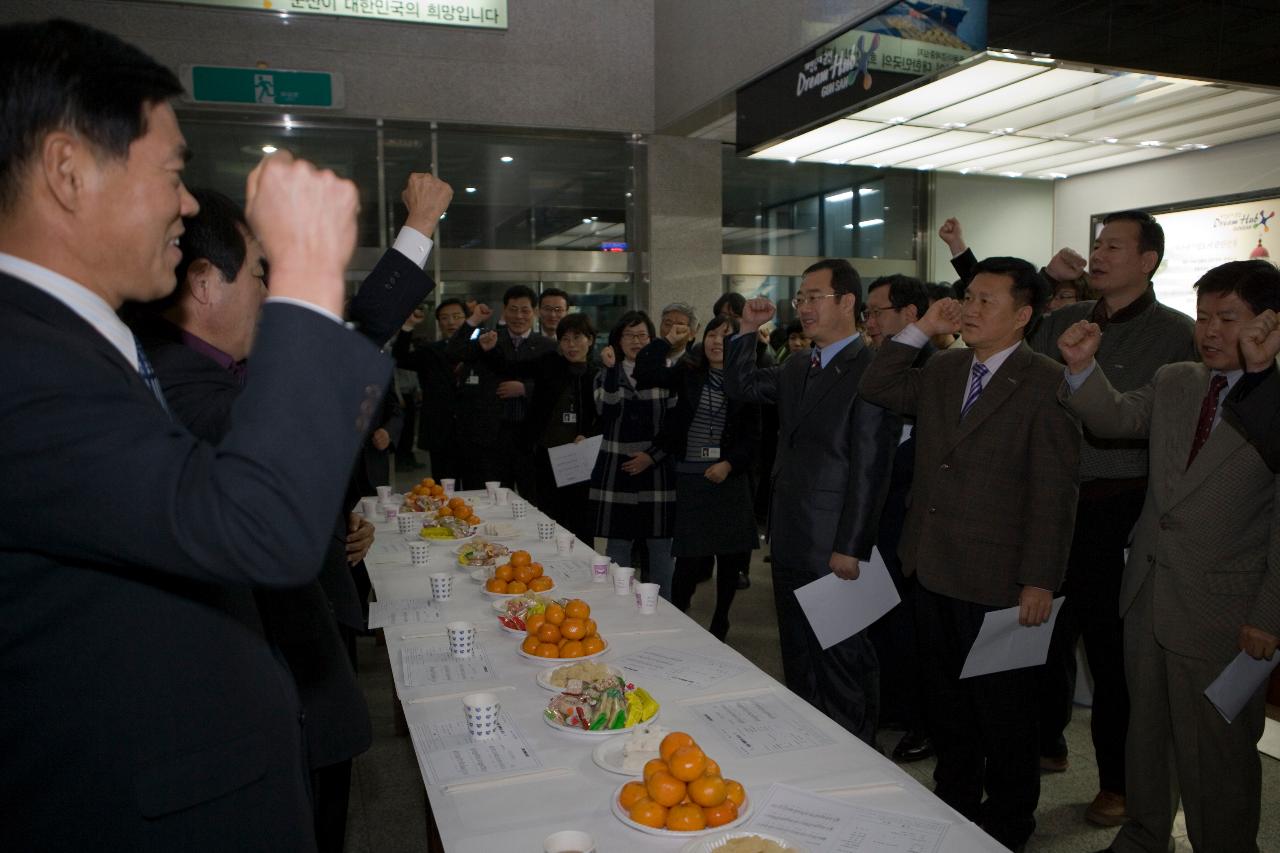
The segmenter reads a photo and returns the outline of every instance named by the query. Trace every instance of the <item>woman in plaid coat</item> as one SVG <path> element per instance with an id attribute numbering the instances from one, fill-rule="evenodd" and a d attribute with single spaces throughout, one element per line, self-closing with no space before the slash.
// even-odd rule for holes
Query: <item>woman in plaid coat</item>
<path id="1" fill-rule="evenodd" d="M 675 501 L 674 477 L 668 455 L 660 443 L 665 420 L 677 400 L 664 387 L 638 391 L 632 379 L 636 356 L 655 335 L 654 325 L 644 312 L 635 311 L 624 314 L 610 333 L 609 344 L 601 354 L 604 367 L 595 379 L 594 396 L 603 443 L 592 474 L 590 494 L 596 517 L 596 534 L 607 539 L 606 554 L 615 562 L 628 566 L 633 541 L 646 540 L 649 562 L 649 581 L 659 583 L 661 596 L 670 600 L 674 566 L 671 554 Z"/>

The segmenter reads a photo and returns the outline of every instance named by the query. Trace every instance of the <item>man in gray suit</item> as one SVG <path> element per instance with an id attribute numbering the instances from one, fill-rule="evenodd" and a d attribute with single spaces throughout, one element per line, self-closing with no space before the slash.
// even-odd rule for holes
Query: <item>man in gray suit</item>
<path id="1" fill-rule="evenodd" d="M 851 582 L 859 576 L 859 562 L 870 558 L 887 489 L 892 458 L 902 426 L 899 419 L 860 398 L 857 385 L 872 356 L 855 324 L 861 293 L 860 277 L 848 261 L 827 259 L 807 268 L 793 303 L 807 336 L 816 344 L 809 357 L 793 357 L 780 366 L 757 367 L 756 330 L 775 315 L 774 303 L 758 297 L 744 305 L 739 335 L 730 343 L 725 357 L 724 390 L 730 398 L 778 406 L 780 424 L 769 523 L 773 579 L 786 686 L 869 744 L 874 744 L 879 698 L 878 669 L 875 652 L 863 631 L 823 651 L 794 596 L 794 590 L 831 572 Z"/>
<path id="2" fill-rule="evenodd" d="M 1280 504 L 1275 498 L 1280 483 L 1254 447 L 1232 425 L 1221 426 L 1220 401 L 1243 374 L 1239 331 L 1262 311 L 1280 309 L 1280 272 L 1264 261 L 1236 261 L 1212 269 L 1197 282 L 1196 345 L 1203 363 L 1185 362 L 1162 367 L 1148 386 L 1122 395 L 1113 388 L 1094 358 L 1103 334 L 1095 323 L 1080 321 L 1058 339 L 1068 369 L 1064 399 L 1095 435 L 1119 438 L 1149 438 L 1149 482 L 1122 585 L 1119 608 L 1124 618 L 1125 662 L 1132 706 L 1126 752 L 1129 821 L 1109 848 L 1117 853 L 1167 850 L 1179 795 L 1195 851 L 1255 851 L 1262 789 L 1256 745 L 1264 726 L 1264 695 L 1260 689 L 1231 724 L 1227 724 L 1202 693 L 1240 650 L 1259 660 L 1275 655 L 1280 627 Z"/>
<path id="3" fill-rule="evenodd" d="M 915 476 L 900 551 L 904 574 L 918 577 L 917 612 L 921 650 L 932 695 L 930 724 L 937 754 L 936 794 L 1011 850 L 1021 850 L 1034 829 L 1039 790 L 1036 668 L 1017 669 L 960 680 L 963 663 L 988 611 L 1017 606 L 1022 625 L 1040 625 L 1050 617 L 1053 596 L 1065 571 L 1076 505 L 1079 423 L 1056 402 L 1062 367 L 1029 348 L 1023 338 L 1048 302 L 1048 286 L 1028 262 L 1014 258 L 989 258 L 979 263 L 963 302 L 940 299 L 919 320 L 885 343 L 862 379 L 860 392 L 867 400 L 916 419 Z M 969 348 L 936 353 L 921 368 L 912 367 L 921 347 L 934 335 L 961 331 Z"/>

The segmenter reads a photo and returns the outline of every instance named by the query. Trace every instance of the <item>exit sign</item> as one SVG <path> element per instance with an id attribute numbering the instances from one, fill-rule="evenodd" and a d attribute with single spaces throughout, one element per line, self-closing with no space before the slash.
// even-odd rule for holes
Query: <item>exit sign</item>
<path id="1" fill-rule="evenodd" d="M 279 107 L 302 107 L 339 109 L 345 106 L 342 75 L 326 72 L 196 65 L 181 67 L 183 81 L 194 103 L 214 103 Z"/>

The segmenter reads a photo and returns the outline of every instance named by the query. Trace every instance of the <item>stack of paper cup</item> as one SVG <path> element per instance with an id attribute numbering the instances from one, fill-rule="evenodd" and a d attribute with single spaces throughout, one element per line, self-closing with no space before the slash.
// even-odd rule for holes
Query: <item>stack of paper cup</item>
<path id="1" fill-rule="evenodd" d="M 426 566 L 429 561 L 430 552 L 431 548 L 430 544 L 424 541 L 410 541 L 409 546 L 412 566 Z"/>
<path id="2" fill-rule="evenodd" d="M 398 514 L 398 507 L 392 503 L 385 503 L 382 505 L 383 509 L 384 520 L 388 522 L 396 521 Z"/>
<path id="3" fill-rule="evenodd" d="M 453 575 L 448 573 L 435 573 L 430 576 L 433 599 L 439 602 L 447 601 L 451 599 L 451 595 Z"/>
<path id="4" fill-rule="evenodd" d="M 494 501 L 496 505 L 507 505 L 511 499 L 511 490 L 504 487 L 500 487 L 495 490 L 494 497 Z"/>
<path id="5" fill-rule="evenodd" d="M 453 478 L 445 478 L 440 480 L 440 484 L 444 490 L 446 496 L 451 497 L 455 495 L 456 480 Z"/>
<path id="6" fill-rule="evenodd" d="M 608 557 L 602 556 L 597 556 L 592 561 L 592 578 L 593 582 L 602 583 L 608 579 L 609 575 L 611 561 Z"/>
<path id="7" fill-rule="evenodd" d="M 419 532 L 422 526 L 422 520 L 425 513 L 415 512 L 406 512 L 397 515 L 397 521 L 400 534 L 415 534 Z"/>
<path id="8" fill-rule="evenodd" d="M 636 585 L 636 599 L 637 605 L 641 614 L 652 614 L 656 612 L 656 603 L 659 596 L 660 585 L 656 583 L 640 583 Z"/>
<path id="9" fill-rule="evenodd" d="M 382 520 L 382 514 L 380 511 L 379 498 L 371 496 L 361 498 L 361 512 L 365 519 L 371 522 Z"/>
<path id="10" fill-rule="evenodd" d="M 454 657 L 463 658 L 470 658 L 474 653 L 476 629 L 471 622 L 459 621 L 446 624 L 446 629 L 451 653 Z"/>
<path id="11" fill-rule="evenodd" d="M 561 555 L 567 555 L 572 552 L 576 538 L 572 532 L 564 530 L 558 530 L 555 536 L 557 549 L 557 553 Z"/>
<path id="12" fill-rule="evenodd" d="M 486 490 L 487 495 L 491 502 L 497 504 L 498 491 L 501 486 L 500 481 L 485 481 L 484 485 Z"/>
<path id="13" fill-rule="evenodd" d="M 555 535 L 556 526 L 554 521 L 547 519 L 537 521 L 537 532 L 539 540 L 545 541 L 549 541 L 553 539 Z"/>
<path id="14" fill-rule="evenodd" d="M 518 520 L 526 518 L 528 514 L 529 506 L 527 502 L 519 498 L 515 498 L 511 503 L 513 518 Z"/>
<path id="15" fill-rule="evenodd" d="M 462 701 L 470 735 L 474 738 L 478 739 L 493 738 L 497 733 L 497 724 L 500 707 L 497 696 L 492 693 L 477 693 L 464 696 Z"/>
<path id="16" fill-rule="evenodd" d="M 611 565 L 611 571 L 615 588 L 616 595 L 627 595 L 631 593 L 631 583 L 634 573 L 634 567 L 628 567 L 620 566 L 615 563 Z"/>
<path id="17" fill-rule="evenodd" d="M 390 496 L 392 490 L 390 485 L 384 485 L 382 486 L 377 486 L 376 489 L 377 498 L 382 502 L 386 502 Z"/>

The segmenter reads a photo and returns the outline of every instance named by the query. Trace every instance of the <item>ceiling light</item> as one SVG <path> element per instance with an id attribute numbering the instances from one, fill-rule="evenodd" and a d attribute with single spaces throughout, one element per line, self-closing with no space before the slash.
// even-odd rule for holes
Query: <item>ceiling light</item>
<path id="1" fill-rule="evenodd" d="M 500 161 L 504 163 L 509 163 L 513 162 L 514 158 L 508 155 L 504 155 L 500 157 Z"/>
<path id="2" fill-rule="evenodd" d="M 475 193 L 477 190 L 477 188 L 473 186 L 468 186 L 464 188 L 466 193 Z"/>
<path id="3" fill-rule="evenodd" d="M 1023 173 L 1019 172 L 1010 171 L 1008 172 L 1001 172 L 1000 175 L 1006 177 L 1013 178 L 1017 178 L 1022 177 Z"/>
<path id="4" fill-rule="evenodd" d="M 1145 140 L 1138 143 L 1140 146 L 1147 147 L 1159 147 L 1163 144 L 1159 141 L 1153 140 Z"/>
<path id="5" fill-rule="evenodd" d="M 278 150 L 276 146 L 268 144 L 261 146 L 262 153 L 269 155 L 274 153 Z"/>
<path id="6" fill-rule="evenodd" d="M 858 228 L 864 228 L 871 227 L 884 224 L 884 220 L 881 218 L 872 218 L 874 219 L 863 220 L 858 222 Z"/>
<path id="7" fill-rule="evenodd" d="M 628 191 L 628 192 L 625 193 L 625 197 L 627 198 L 631 198 L 632 197 L 632 193 Z"/>
<path id="8" fill-rule="evenodd" d="M 1179 151 L 1198 150 L 1203 150 L 1212 146 L 1199 143 L 1185 143 L 1177 146 L 1175 150 Z"/>
<path id="9" fill-rule="evenodd" d="M 968 98 L 998 89 L 1009 84 L 1048 71 L 1044 66 L 984 60 L 980 56 L 977 60 L 949 69 L 932 82 L 914 89 L 848 116 L 851 120 L 888 121 L 896 117 L 912 118 L 933 112 Z"/>
<path id="10" fill-rule="evenodd" d="M 891 124 L 898 124 L 905 123 L 908 119 L 904 116 L 896 116 L 886 120 Z"/>
<path id="11" fill-rule="evenodd" d="M 829 203 L 834 203 L 847 200 L 853 198 L 853 191 L 851 190 L 842 192 L 827 196 L 826 196 L 824 200 Z"/>
<path id="12" fill-rule="evenodd" d="M 1100 140 L 1107 144 L 1118 144 L 1118 139 L 1114 137 L 1107 137 Z"/>
<path id="13" fill-rule="evenodd" d="M 847 224 L 843 225 L 843 228 L 848 230 L 852 230 L 854 226 L 850 223 L 851 224 Z"/>
<path id="14" fill-rule="evenodd" d="M 591 218 L 583 218 L 582 221 L 583 224 L 589 224 L 593 221 L 592 220 Z"/>
<path id="15" fill-rule="evenodd" d="M 921 171 L 930 171 L 936 168 L 936 164 L 929 163 L 931 164 L 924 164 L 915 168 Z"/>
<path id="16" fill-rule="evenodd" d="M 1064 179 L 1070 176 L 1066 173 L 1056 172 L 1052 172 L 1048 175 L 1055 179 Z"/>
<path id="17" fill-rule="evenodd" d="M 964 122 L 946 122 L 941 125 L 945 128 L 950 129 L 961 129 L 967 127 L 967 124 Z"/>
<path id="18" fill-rule="evenodd" d="M 861 187 L 858 191 L 859 196 L 867 196 L 876 194 L 880 191 L 878 189 L 866 187 Z"/>

